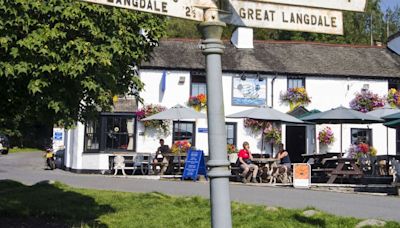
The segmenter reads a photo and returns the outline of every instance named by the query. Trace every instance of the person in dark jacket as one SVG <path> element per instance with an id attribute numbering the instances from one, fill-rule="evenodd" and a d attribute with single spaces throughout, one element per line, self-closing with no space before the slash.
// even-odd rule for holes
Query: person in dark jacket
<path id="1" fill-rule="evenodd" d="M 280 161 L 280 166 L 285 168 L 285 172 L 288 172 L 291 168 L 291 161 L 288 152 L 284 149 L 284 145 L 281 143 L 279 146 L 279 150 L 275 158 L 279 159 Z"/>

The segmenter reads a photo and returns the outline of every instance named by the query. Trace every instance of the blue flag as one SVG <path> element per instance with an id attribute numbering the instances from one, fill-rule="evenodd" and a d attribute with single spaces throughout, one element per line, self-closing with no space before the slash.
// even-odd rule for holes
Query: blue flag
<path id="1" fill-rule="evenodd" d="M 164 92 L 166 88 L 166 74 L 167 74 L 165 70 L 163 70 L 163 72 L 161 82 L 161 91 Z"/>

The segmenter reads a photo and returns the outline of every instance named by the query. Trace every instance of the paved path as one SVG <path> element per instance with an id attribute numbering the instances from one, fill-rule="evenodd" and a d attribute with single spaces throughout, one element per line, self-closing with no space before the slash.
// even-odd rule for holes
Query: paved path
<path id="1" fill-rule="evenodd" d="M 311 206 L 330 213 L 343 216 L 351 216 L 361 218 L 377 218 L 400 221 L 400 197 L 390 196 L 378 196 L 359 194 L 342 193 L 307 190 L 302 190 L 284 187 L 277 187 L 253 186 L 238 184 L 231 184 L 230 191 L 232 200 L 241 202 L 274 206 L 278 206 L 288 208 L 303 208 Z M 148 180 L 149 179 L 126 178 L 98 175 L 75 174 L 61 170 L 44 170 L 44 163 L 41 153 L 16 153 L 18 154 L 0 155 L 0 179 L 10 179 L 30 185 L 45 180 L 56 180 L 75 187 L 114 190 L 132 192 L 149 192 L 156 191 L 173 195 L 196 195 L 209 198 L 209 186 L 207 182 Z"/>

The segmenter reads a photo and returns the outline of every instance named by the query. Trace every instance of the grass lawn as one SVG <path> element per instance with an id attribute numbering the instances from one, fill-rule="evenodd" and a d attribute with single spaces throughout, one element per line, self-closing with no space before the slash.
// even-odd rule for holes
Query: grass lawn
<path id="1" fill-rule="evenodd" d="M 9 153 L 13 153 L 26 152 L 43 152 L 43 150 L 35 148 L 10 148 Z"/>
<path id="2" fill-rule="evenodd" d="M 173 197 L 159 193 L 140 194 L 110 191 L 90 190 L 73 188 L 60 183 L 50 184 L 37 184 L 33 186 L 26 186 L 20 183 L 12 181 L 0 181 L 0 227 L 23 227 L 27 224 L 33 227 L 147 227 L 177 228 L 182 227 L 210 227 L 210 215 L 209 200 L 198 197 Z M 276 211 L 266 210 L 266 206 L 258 206 L 236 203 L 232 203 L 233 221 L 233 227 L 347 227 L 354 227 L 360 220 L 353 218 L 338 217 L 321 212 L 311 217 L 302 216 L 302 210 L 291 210 L 280 208 Z M 385 227 L 400 227 L 400 223 L 388 222 Z"/>

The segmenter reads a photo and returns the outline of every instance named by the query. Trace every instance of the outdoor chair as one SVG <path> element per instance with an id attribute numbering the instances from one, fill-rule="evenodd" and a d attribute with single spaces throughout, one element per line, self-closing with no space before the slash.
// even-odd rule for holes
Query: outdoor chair
<path id="1" fill-rule="evenodd" d="M 125 159 L 122 155 L 118 155 L 114 157 L 113 162 L 114 176 L 117 175 L 119 169 L 121 170 L 123 175 L 126 176 L 125 169 Z"/>

